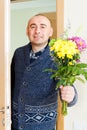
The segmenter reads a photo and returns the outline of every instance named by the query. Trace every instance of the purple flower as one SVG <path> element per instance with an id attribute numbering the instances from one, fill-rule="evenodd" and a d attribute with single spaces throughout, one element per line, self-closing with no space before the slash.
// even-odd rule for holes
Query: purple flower
<path id="1" fill-rule="evenodd" d="M 75 42 L 77 46 L 78 50 L 83 51 L 83 49 L 87 48 L 87 44 L 86 44 L 85 40 L 84 40 L 80 37 L 74 36 L 76 37 L 69 38 L 69 40 L 71 40 Z"/>

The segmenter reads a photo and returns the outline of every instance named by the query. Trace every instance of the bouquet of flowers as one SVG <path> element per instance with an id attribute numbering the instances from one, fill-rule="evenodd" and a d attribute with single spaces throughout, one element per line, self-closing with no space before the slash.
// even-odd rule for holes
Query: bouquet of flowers
<path id="1" fill-rule="evenodd" d="M 86 80 L 87 80 L 87 64 L 85 63 L 81 63 L 80 58 L 80 56 L 83 50 L 87 48 L 87 44 L 86 44 L 85 40 L 84 40 L 80 37 L 74 36 L 76 37 L 66 38 L 62 37 L 58 39 L 52 39 L 49 44 L 50 48 L 50 51 L 54 61 L 57 69 L 56 70 L 50 69 L 49 70 L 53 73 L 52 78 L 54 78 L 59 81 L 57 83 L 56 89 L 62 85 L 65 86 L 69 85 L 72 86 L 77 79 L 83 82 Z M 67 103 L 68 102 L 64 101 L 62 103 L 62 114 L 65 115 L 67 114 Z"/>

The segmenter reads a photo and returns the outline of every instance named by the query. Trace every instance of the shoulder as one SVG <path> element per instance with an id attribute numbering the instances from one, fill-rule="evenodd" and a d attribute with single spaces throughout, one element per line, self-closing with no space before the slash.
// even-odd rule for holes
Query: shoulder
<path id="1" fill-rule="evenodd" d="M 20 60 L 18 59 L 24 59 L 22 58 L 26 56 L 30 54 L 29 53 L 30 44 L 29 43 L 24 46 L 22 46 L 18 48 L 15 50 L 13 55 L 12 60 L 18 60 L 16 59 Z"/>
<path id="2" fill-rule="evenodd" d="M 28 44 L 20 47 L 16 49 L 14 53 L 19 53 L 25 50 L 25 49 L 29 48 L 29 42 Z"/>
<path id="3" fill-rule="evenodd" d="M 29 51 L 30 45 L 30 43 L 27 44 L 18 48 L 14 51 L 14 55 L 12 56 L 21 55 Z"/>

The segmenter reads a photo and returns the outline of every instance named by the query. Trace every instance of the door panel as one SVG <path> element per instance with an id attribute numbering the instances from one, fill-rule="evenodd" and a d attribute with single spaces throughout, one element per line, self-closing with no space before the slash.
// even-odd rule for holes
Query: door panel
<path id="1" fill-rule="evenodd" d="M 57 33 L 56 20 L 56 12 L 50 12 L 48 13 L 42 13 L 47 17 L 48 17 L 51 22 L 53 29 L 53 34 L 52 38 L 56 38 L 57 37 Z"/>

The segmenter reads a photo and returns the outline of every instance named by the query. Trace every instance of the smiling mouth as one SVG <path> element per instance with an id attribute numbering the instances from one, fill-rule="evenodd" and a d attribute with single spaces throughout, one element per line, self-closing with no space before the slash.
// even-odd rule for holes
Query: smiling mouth
<path id="1" fill-rule="evenodd" d="M 35 39 L 41 39 L 43 37 L 39 36 L 34 36 Z"/>

